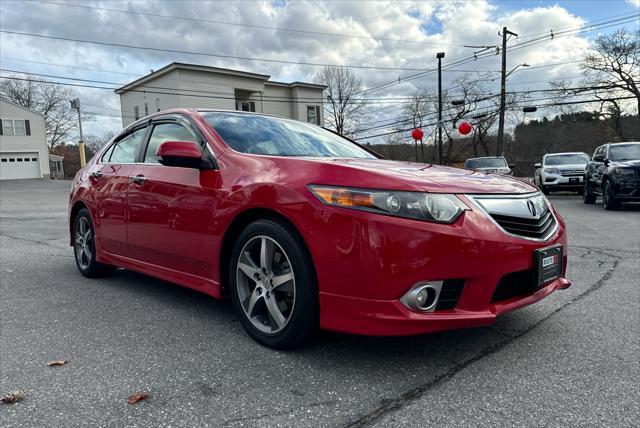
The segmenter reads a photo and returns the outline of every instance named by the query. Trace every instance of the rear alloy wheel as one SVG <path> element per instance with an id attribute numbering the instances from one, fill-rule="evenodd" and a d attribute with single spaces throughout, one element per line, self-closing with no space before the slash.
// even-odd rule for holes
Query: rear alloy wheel
<path id="1" fill-rule="evenodd" d="M 620 207 L 620 203 L 615 197 L 612 190 L 610 182 L 606 181 L 603 187 L 603 206 L 605 210 L 618 210 Z"/>
<path id="2" fill-rule="evenodd" d="M 79 272 L 86 277 L 92 278 L 101 277 L 109 274 L 116 270 L 114 266 L 96 262 L 95 232 L 91 218 L 87 209 L 83 208 L 78 213 L 75 220 L 73 232 L 74 240 L 74 255 Z"/>
<path id="3" fill-rule="evenodd" d="M 279 349 L 290 349 L 299 345 L 317 328 L 318 310 L 318 295 L 313 266 L 305 246 L 300 237 L 289 226 L 270 220 L 259 220 L 249 225 L 241 234 L 234 247 L 230 277 L 232 298 L 236 312 L 247 332 L 256 340 L 263 345 Z"/>
<path id="4" fill-rule="evenodd" d="M 585 181 L 584 184 L 583 193 L 582 191 L 583 198 L 583 202 L 586 204 L 594 204 L 596 200 L 597 196 L 592 192 L 591 187 L 588 181 Z"/>

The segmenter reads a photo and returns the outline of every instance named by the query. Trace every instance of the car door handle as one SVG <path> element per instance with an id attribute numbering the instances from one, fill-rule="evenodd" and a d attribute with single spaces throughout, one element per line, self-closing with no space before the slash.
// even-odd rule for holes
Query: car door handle
<path id="1" fill-rule="evenodd" d="M 91 173 L 90 176 L 95 179 L 99 179 L 103 175 L 101 171 L 100 170 L 96 170 Z"/>
<path id="2" fill-rule="evenodd" d="M 140 173 L 140 175 L 134 176 L 131 177 L 131 182 L 139 186 L 145 185 L 146 179 L 143 174 L 142 176 Z"/>

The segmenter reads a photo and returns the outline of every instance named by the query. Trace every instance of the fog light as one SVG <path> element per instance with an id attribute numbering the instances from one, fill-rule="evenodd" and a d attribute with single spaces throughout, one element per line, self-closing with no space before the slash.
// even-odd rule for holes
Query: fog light
<path id="1" fill-rule="evenodd" d="M 443 281 L 433 281 L 431 282 L 422 282 L 417 284 L 408 291 L 400 300 L 404 305 L 411 309 L 424 312 L 430 312 L 435 310 Z"/>

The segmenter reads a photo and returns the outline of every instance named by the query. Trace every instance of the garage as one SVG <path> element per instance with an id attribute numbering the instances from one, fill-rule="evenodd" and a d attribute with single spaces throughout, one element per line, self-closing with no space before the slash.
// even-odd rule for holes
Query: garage
<path id="1" fill-rule="evenodd" d="M 4 153 L 0 154 L 0 180 L 11 179 L 18 179 L 41 178 L 41 172 L 39 162 L 39 157 L 37 152 L 23 152 L 21 153 Z"/>

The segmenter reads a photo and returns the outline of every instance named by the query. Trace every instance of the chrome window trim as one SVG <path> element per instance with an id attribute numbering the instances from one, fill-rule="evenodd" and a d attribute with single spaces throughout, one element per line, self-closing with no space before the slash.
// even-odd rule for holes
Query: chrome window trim
<path id="1" fill-rule="evenodd" d="M 499 229 L 505 234 L 516 238 L 538 242 L 546 242 L 555 234 L 559 227 L 559 223 L 548 199 L 540 192 L 529 192 L 531 193 L 519 194 L 465 194 L 465 197 L 481 212 Z M 528 199 L 537 196 L 542 196 L 546 202 L 549 210 L 555 222 L 554 226 L 546 235 L 541 238 L 528 237 L 511 233 L 504 229 L 481 204 L 478 200 L 487 199 Z"/>

